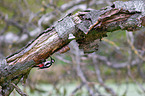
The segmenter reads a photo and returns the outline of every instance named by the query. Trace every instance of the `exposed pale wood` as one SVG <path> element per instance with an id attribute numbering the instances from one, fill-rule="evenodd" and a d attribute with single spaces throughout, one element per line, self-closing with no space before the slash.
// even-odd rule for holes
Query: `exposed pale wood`
<path id="1" fill-rule="evenodd" d="M 17 84 L 23 76 L 27 74 L 33 67 L 34 66 L 40 63 L 54 53 L 60 49 L 68 44 L 71 40 L 68 39 L 69 34 L 73 34 L 74 35 L 76 40 L 79 44 L 80 49 L 81 47 L 86 52 L 93 52 L 97 50 L 99 41 L 102 38 L 107 36 L 106 33 L 108 32 L 112 32 L 116 30 L 137 30 L 142 27 L 145 26 L 144 22 L 145 22 L 144 16 L 145 17 L 144 9 L 145 11 L 144 2 L 136 1 L 131 1 L 129 2 L 115 2 L 113 6 L 109 6 L 103 9 L 97 10 L 93 10 L 86 12 L 81 12 L 77 13 L 74 15 L 69 15 L 63 18 L 59 21 L 58 21 L 56 25 L 46 31 L 42 32 L 39 36 L 19 51 L 7 57 L 6 60 L 8 62 L 1 62 L 0 67 L 0 87 L 2 87 L 2 91 L 2 95 L 7 96 L 11 93 L 14 88 L 14 87 L 9 85 L 12 83 Z M 130 5 L 132 4 L 131 8 L 128 7 L 131 7 L 126 5 Z M 144 5 L 142 6 L 137 6 L 139 5 Z"/>

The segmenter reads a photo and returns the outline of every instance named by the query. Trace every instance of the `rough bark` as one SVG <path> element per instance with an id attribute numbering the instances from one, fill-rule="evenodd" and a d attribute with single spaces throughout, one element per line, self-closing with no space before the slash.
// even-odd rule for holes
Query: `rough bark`
<path id="1" fill-rule="evenodd" d="M 11 55 L 6 58 L 6 62 L 1 62 L 0 69 L 0 85 L 1 91 L 0 93 L 5 96 L 9 95 L 12 91 L 14 88 L 13 83 L 17 85 L 21 78 L 25 76 L 27 77 L 27 75 L 32 68 L 36 65 L 40 63 L 47 58 L 60 49 L 67 45 L 70 41 L 75 39 L 79 44 L 80 49 L 81 47 L 86 52 L 93 52 L 97 50 L 98 48 L 98 44 L 102 38 L 107 36 L 106 33 L 121 29 L 122 30 L 137 30 L 145 26 L 145 14 L 144 9 L 145 11 L 144 2 L 142 1 L 132 1 L 126 2 L 116 1 L 112 6 L 108 6 L 99 10 L 88 10 L 83 12 L 79 12 L 75 14 L 74 15 L 70 14 L 58 21 L 55 25 L 50 28 L 49 28 L 43 32 L 32 41 L 19 51 Z M 72 34 L 76 37 L 70 40 Z"/>

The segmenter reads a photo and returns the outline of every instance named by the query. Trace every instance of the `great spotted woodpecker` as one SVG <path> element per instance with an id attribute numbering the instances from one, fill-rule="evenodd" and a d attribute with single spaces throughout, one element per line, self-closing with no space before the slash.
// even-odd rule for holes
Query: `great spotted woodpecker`
<path id="1" fill-rule="evenodd" d="M 36 66 L 34 67 L 39 67 L 39 69 L 43 69 L 48 68 L 56 61 L 51 57 L 50 56 L 50 61 L 43 62 L 43 63 Z"/>

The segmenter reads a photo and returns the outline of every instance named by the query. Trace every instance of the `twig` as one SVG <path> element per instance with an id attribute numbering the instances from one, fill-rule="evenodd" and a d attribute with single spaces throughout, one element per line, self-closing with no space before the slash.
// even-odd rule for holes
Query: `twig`
<path id="1" fill-rule="evenodd" d="M 134 38 L 127 32 L 126 33 L 127 37 L 127 41 L 133 51 L 141 60 L 145 61 L 145 57 L 141 56 L 133 44 L 133 40 L 130 40 L 129 37 L 132 39 Z"/>
<path id="2" fill-rule="evenodd" d="M 84 85 L 83 81 L 79 86 L 74 89 L 71 95 L 73 95 L 80 89 L 84 86 Z"/>
<path id="3" fill-rule="evenodd" d="M 71 42 L 73 49 L 74 47 L 75 52 L 75 56 L 76 57 L 72 56 L 73 61 L 76 65 L 76 68 L 77 74 L 85 85 L 88 91 L 91 96 L 95 96 L 95 95 L 92 89 L 89 87 L 88 82 L 81 68 L 80 63 L 80 51 L 76 42 L 75 41 L 73 42 L 74 41 Z"/>
<path id="4" fill-rule="evenodd" d="M 55 57 L 64 62 L 69 64 L 72 63 L 70 60 L 67 60 L 65 59 L 61 56 L 56 55 Z"/>
<path id="5" fill-rule="evenodd" d="M 117 62 L 117 65 L 115 61 L 114 64 L 111 60 L 110 62 L 107 57 L 103 56 L 102 56 L 95 54 L 94 57 L 99 60 L 105 62 L 102 64 L 105 64 L 109 67 L 116 69 L 118 69 L 125 68 L 128 64 L 128 62 L 120 63 Z M 140 60 L 137 58 L 134 60 L 132 60 L 131 65 L 132 66 L 134 66 L 138 64 L 139 62 L 140 64 Z M 90 57 L 92 56 L 90 55 L 89 55 Z"/>
<path id="6" fill-rule="evenodd" d="M 133 58 L 132 57 L 132 52 L 130 51 L 128 51 L 129 55 L 128 60 L 127 72 L 128 71 L 127 73 L 130 78 L 142 89 L 143 93 L 145 93 L 145 88 L 138 82 L 136 80 L 132 74 L 131 71 L 130 67 L 131 69 L 130 62 L 131 62 Z"/>
<path id="7" fill-rule="evenodd" d="M 107 92 L 108 92 L 113 96 L 118 96 L 116 94 L 112 89 L 105 85 L 103 80 L 101 76 L 101 72 L 98 66 L 97 59 L 96 61 L 95 55 L 94 57 L 92 53 L 92 57 L 93 63 L 94 64 L 97 77 L 98 80 L 101 86 L 103 86 Z"/>
<path id="8" fill-rule="evenodd" d="M 127 75 L 126 78 L 126 87 L 124 92 L 122 96 L 126 96 L 127 93 L 129 88 L 129 83 L 128 79 L 129 79 Z"/>
<path id="9" fill-rule="evenodd" d="M 143 83 L 145 79 L 144 72 L 142 69 L 143 67 L 142 66 L 143 62 L 138 64 L 137 65 L 138 73 L 139 73 L 143 80 Z"/>
<path id="10" fill-rule="evenodd" d="M 116 43 L 108 39 L 104 38 L 102 40 L 112 45 L 118 50 L 120 50 L 120 48 L 119 45 L 118 47 Z"/>
<path id="11" fill-rule="evenodd" d="M 22 92 L 22 91 L 18 86 L 13 83 L 11 83 L 19 94 L 22 96 L 29 96 L 27 94 Z"/>

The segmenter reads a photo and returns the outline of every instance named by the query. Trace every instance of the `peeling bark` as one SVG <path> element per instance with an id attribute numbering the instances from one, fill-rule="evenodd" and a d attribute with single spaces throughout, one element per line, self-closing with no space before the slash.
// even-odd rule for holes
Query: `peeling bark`
<path id="1" fill-rule="evenodd" d="M 40 63 L 44 60 L 46 59 L 54 53 L 68 44 L 73 39 L 69 39 L 69 35 L 72 34 L 74 35 L 76 40 L 79 44 L 80 49 L 81 47 L 86 52 L 93 52 L 97 50 L 98 48 L 98 44 L 101 40 L 101 38 L 106 37 L 106 33 L 121 29 L 122 30 L 137 30 L 142 27 L 145 26 L 145 21 L 144 17 L 145 17 L 144 9 L 145 11 L 144 2 L 140 1 L 131 1 L 127 2 L 117 1 L 111 6 L 106 7 L 99 10 L 91 10 L 83 12 L 80 12 L 73 15 L 68 15 L 60 20 L 52 27 L 44 31 L 31 42 L 29 43 L 23 48 L 19 51 L 7 57 L 6 60 L 8 62 L 2 62 L 0 66 L 0 87 L 2 87 L 2 89 L 0 93 L 5 96 L 7 96 L 11 93 L 15 86 L 11 86 L 11 83 L 17 84 L 20 80 L 22 78 L 36 65 Z"/>

